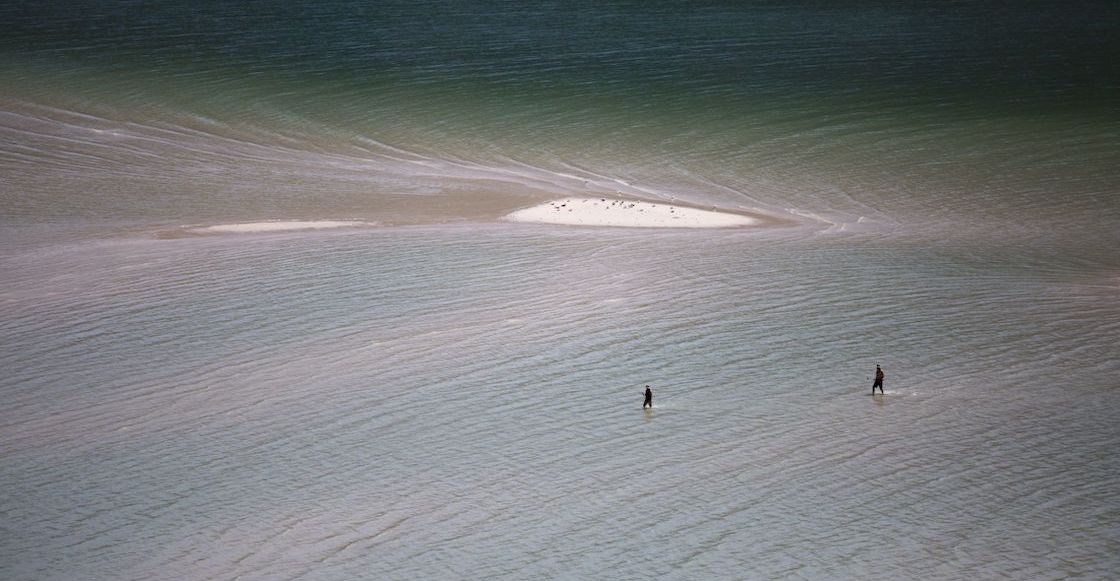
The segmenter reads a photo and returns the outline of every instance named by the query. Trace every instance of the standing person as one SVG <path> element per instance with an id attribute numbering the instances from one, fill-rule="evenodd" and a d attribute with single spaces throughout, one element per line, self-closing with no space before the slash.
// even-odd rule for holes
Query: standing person
<path id="1" fill-rule="evenodd" d="M 652 409 L 652 392 L 649 385 L 645 385 L 645 389 L 643 407 L 644 410 L 647 406 Z"/>
<path id="2" fill-rule="evenodd" d="M 872 389 L 872 395 L 874 395 L 876 386 L 878 387 L 881 394 L 885 393 L 883 389 L 883 382 L 885 375 L 879 365 L 876 365 L 876 370 L 875 377 Z"/>

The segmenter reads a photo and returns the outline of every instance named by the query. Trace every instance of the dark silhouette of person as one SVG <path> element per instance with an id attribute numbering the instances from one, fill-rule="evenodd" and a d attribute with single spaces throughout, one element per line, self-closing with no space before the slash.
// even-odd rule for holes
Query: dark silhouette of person
<path id="1" fill-rule="evenodd" d="M 647 407 L 652 408 L 652 392 L 649 385 L 646 385 L 644 396 L 643 409 Z"/>
<path id="2" fill-rule="evenodd" d="M 875 392 L 875 388 L 878 387 L 881 394 L 885 393 L 883 390 L 883 382 L 885 375 L 879 365 L 876 365 L 876 370 L 875 377 L 872 388 L 872 394 L 876 393 Z"/>

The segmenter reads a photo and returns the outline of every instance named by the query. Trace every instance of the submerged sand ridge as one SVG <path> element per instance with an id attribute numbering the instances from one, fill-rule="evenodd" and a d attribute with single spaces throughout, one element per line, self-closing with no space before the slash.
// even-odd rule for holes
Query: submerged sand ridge
<path id="1" fill-rule="evenodd" d="M 367 222 L 351 220 L 333 220 L 307 221 L 292 220 L 288 221 L 272 221 L 223 224 L 194 228 L 194 232 L 205 233 L 250 233 L 341 228 L 350 228 L 371 225 Z"/>
<path id="2" fill-rule="evenodd" d="M 705 210 L 671 204 L 603 198 L 573 197 L 553 201 L 513 212 L 504 217 L 508 221 L 571 225 L 661 228 L 721 228 L 762 225 L 762 220 L 747 215 L 715 210 Z"/>
<path id="3" fill-rule="evenodd" d="M 203 226 L 204 225 L 186 225 L 171 229 L 161 230 L 154 233 L 157 238 L 166 239 L 174 239 L 204 235 L 243 234 L 260 234 L 316 230 L 358 228 L 372 227 L 378 225 L 373 222 L 357 220 L 270 220 L 254 222 L 241 222 Z"/>

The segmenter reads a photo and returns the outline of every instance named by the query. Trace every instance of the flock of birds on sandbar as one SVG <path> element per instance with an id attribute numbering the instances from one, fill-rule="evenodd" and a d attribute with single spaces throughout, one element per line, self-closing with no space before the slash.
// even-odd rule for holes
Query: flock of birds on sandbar
<path id="1" fill-rule="evenodd" d="M 609 205 L 605 205 L 604 209 L 608 210 L 616 206 L 620 209 L 631 209 L 637 207 L 642 202 L 632 202 L 617 200 L 612 200 Z M 569 199 L 561 202 L 551 202 L 551 206 L 558 212 L 565 208 L 570 212 L 574 210 L 567 205 L 575 203 Z M 594 202 L 592 199 L 581 199 L 581 203 Z M 675 213 L 675 206 L 669 206 L 669 213 Z M 605 203 L 609 200 L 605 198 L 600 198 L 599 202 Z M 651 207 L 657 207 L 658 204 L 647 202 Z M 644 212 L 644 208 L 638 208 L 638 212 Z"/>

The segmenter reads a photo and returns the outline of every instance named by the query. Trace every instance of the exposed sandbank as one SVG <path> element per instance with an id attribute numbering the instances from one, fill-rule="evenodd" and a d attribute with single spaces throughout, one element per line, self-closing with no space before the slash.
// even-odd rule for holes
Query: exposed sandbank
<path id="1" fill-rule="evenodd" d="M 571 225 L 653 228 L 723 228 L 762 225 L 764 220 L 747 215 L 715 210 L 706 210 L 671 204 L 604 198 L 570 197 L 519 210 L 504 216 L 507 221 Z"/>

